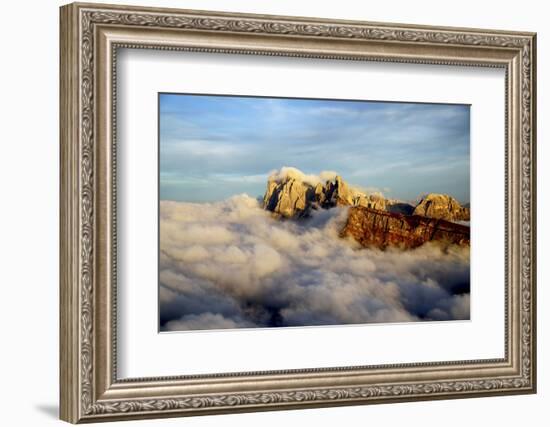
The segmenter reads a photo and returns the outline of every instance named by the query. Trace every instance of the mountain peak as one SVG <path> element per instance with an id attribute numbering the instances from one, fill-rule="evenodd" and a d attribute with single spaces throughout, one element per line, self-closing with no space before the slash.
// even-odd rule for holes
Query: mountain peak
<path id="1" fill-rule="evenodd" d="M 318 175 L 305 173 L 295 167 L 285 166 L 280 169 L 272 171 L 268 178 L 267 187 L 263 200 L 263 207 L 277 215 L 288 218 L 297 218 L 309 216 L 311 210 L 322 208 L 327 209 L 338 206 L 352 206 L 363 207 L 407 215 L 415 215 L 451 221 L 470 221 L 470 211 L 469 206 L 463 206 L 454 198 L 448 194 L 429 193 L 423 196 L 416 205 L 393 200 L 386 200 L 380 193 L 369 194 L 348 184 L 341 175 L 333 171 L 322 171 Z"/>
<path id="2" fill-rule="evenodd" d="M 268 178 L 267 189 L 263 199 L 264 208 L 278 215 L 289 218 L 304 217 L 308 216 L 311 210 L 322 208 L 326 209 L 338 206 L 362 206 L 377 209 L 385 209 L 385 198 L 375 195 L 368 195 L 348 185 L 340 175 L 332 171 L 324 171 L 317 175 L 308 175 L 293 167 L 284 167 L 277 171 L 273 171 Z"/>
<path id="3" fill-rule="evenodd" d="M 456 199 L 449 195 L 445 194 L 430 193 L 424 196 L 420 201 L 414 210 L 413 214 L 434 218 L 452 221 L 470 221 L 470 209 L 467 207 L 463 207 Z"/>

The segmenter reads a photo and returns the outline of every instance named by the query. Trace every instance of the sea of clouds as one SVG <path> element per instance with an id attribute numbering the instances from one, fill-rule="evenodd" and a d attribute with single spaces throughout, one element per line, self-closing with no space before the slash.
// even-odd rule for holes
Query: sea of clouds
<path id="1" fill-rule="evenodd" d="M 222 202 L 200 204 L 162 201 L 160 207 L 160 322 L 162 331 L 287 326 L 302 326 L 433 320 L 462 320 L 470 318 L 470 275 L 469 248 L 451 246 L 445 249 L 429 244 L 409 251 L 369 249 L 360 248 L 355 242 L 338 236 L 347 216 L 347 208 L 314 211 L 312 218 L 303 221 L 279 220 L 263 209 L 257 200 L 246 195 L 239 195 Z"/>

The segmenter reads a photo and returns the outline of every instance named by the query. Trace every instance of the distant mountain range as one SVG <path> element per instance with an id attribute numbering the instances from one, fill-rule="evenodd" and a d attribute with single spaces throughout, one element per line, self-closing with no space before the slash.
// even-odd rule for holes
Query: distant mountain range
<path id="1" fill-rule="evenodd" d="M 402 201 L 386 199 L 380 194 L 368 194 L 349 185 L 336 173 L 325 173 L 318 177 L 305 174 L 294 168 L 286 167 L 270 175 L 268 179 L 266 192 L 263 198 L 263 207 L 279 217 L 296 219 L 310 216 L 312 210 L 325 209 L 341 206 L 351 206 L 347 222 L 341 232 L 342 237 L 351 236 L 365 247 L 372 246 L 384 248 L 388 246 L 397 246 L 405 248 L 417 247 L 428 241 L 438 241 L 448 244 L 469 245 L 469 226 L 463 225 L 470 220 L 470 207 L 462 206 L 455 198 L 445 194 L 427 194 L 415 205 Z"/>

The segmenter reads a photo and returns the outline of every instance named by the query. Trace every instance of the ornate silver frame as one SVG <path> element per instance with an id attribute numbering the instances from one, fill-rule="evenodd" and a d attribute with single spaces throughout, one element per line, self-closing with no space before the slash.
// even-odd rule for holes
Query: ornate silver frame
<path id="1" fill-rule="evenodd" d="M 536 391 L 535 287 L 536 277 L 535 68 L 536 36 L 532 33 L 360 22 L 89 4 L 73 4 L 61 7 L 61 30 L 60 133 L 61 137 L 60 350 L 61 419 L 72 423 L 266 410 L 528 393 Z M 163 378 L 116 379 L 116 190 L 114 179 L 116 168 L 115 144 L 116 116 L 116 48 L 142 48 L 341 59 L 501 67 L 506 70 L 506 177 L 506 294 L 505 355 L 502 359 L 245 373 Z"/>

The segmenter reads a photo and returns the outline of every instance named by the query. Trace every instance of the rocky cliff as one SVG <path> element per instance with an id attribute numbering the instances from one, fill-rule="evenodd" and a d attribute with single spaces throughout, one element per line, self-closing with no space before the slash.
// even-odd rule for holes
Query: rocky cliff
<path id="1" fill-rule="evenodd" d="M 422 199 L 414 210 L 413 214 L 439 219 L 442 219 L 450 221 L 470 221 L 470 208 L 461 206 L 459 202 L 451 196 L 442 194 L 434 194 L 432 193 L 422 198 Z"/>
<path id="2" fill-rule="evenodd" d="M 442 220 L 416 215 L 405 215 L 363 207 L 352 207 L 349 211 L 349 215 L 346 223 L 340 234 L 341 237 L 352 237 L 364 247 L 372 247 L 385 248 L 389 246 L 400 247 L 405 249 L 417 247 L 427 242 L 438 242 L 442 244 L 470 245 L 470 231 L 469 227 Z"/>
<path id="3" fill-rule="evenodd" d="M 285 173 L 274 173 L 269 177 L 266 192 L 263 198 L 263 205 L 265 209 L 287 218 L 296 218 L 308 216 L 311 209 L 322 208 L 326 209 L 338 206 L 360 206 L 384 210 L 386 206 L 385 199 L 381 196 L 374 194 L 368 195 L 351 187 L 338 175 L 323 182 L 314 182 L 296 169 L 287 168 Z"/>
<path id="4" fill-rule="evenodd" d="M 278 216 L 288 218 L 300 218 L 309 216 L 311 209 L 328 209 L 340 206 L 351 206 L 346 224 L 340 233 L 341 237 L 352 237 L 363 246 L 384 248 L 390 246 L 406 248 L 413 248 L 428 242 L 435 241 L 445 244 L 469 245 L 470 233 L 469 227 L 451 222 L 452 221 L 469 221 L 470 215 L 469 208 L 461 206 L 459 202 L 450 196 L 441 194 L 430 194 L 422 198 L 416 206 L 399 200 L 387 200 L 380 195 L 367 194 L 348 185 L 341 177 L 334 173 L 318 176 L 306 175 L 294 168 L 284 168 L 270 175 L 263 201 L 263 207 Z"/>

